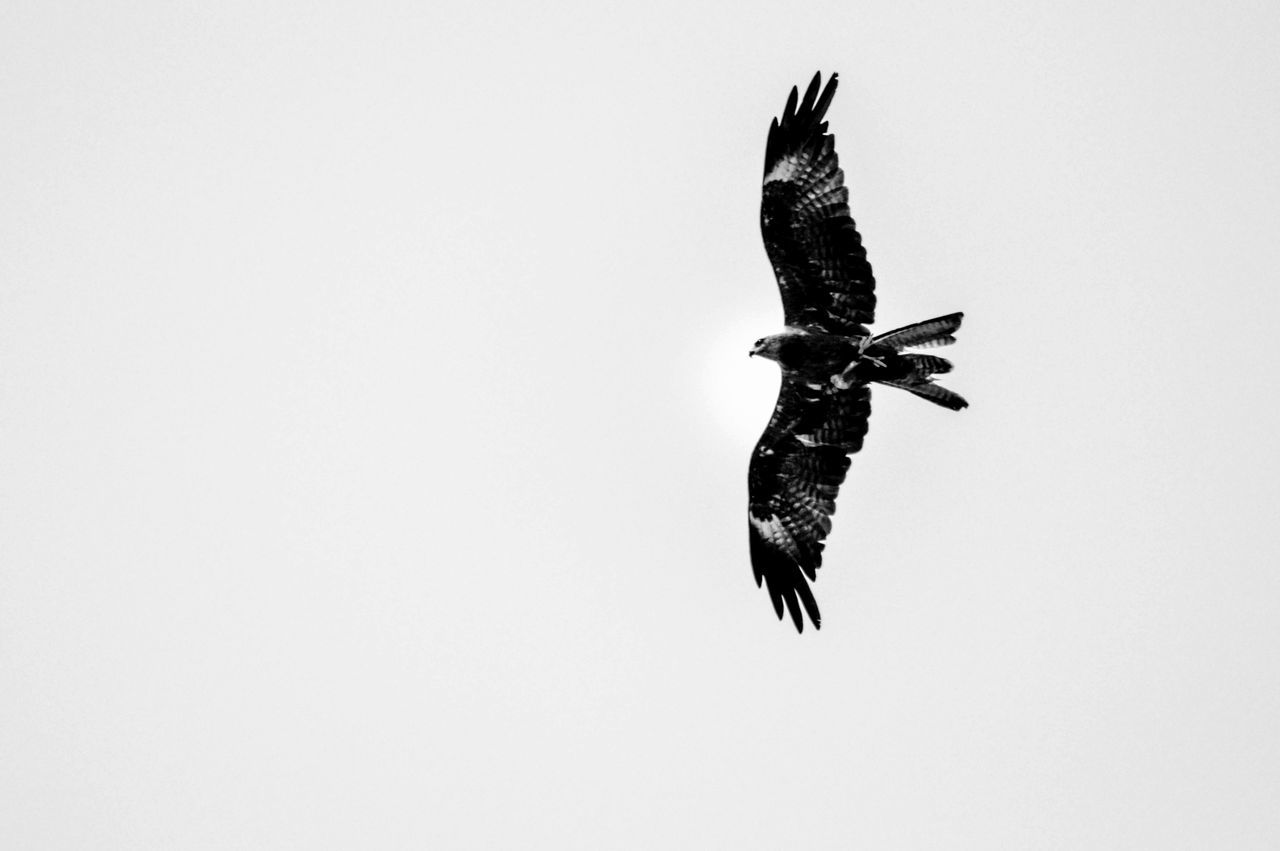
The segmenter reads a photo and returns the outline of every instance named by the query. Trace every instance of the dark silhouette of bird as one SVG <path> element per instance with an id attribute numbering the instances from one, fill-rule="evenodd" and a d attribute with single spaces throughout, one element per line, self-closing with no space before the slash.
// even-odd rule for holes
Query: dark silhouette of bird
<path id="1" fill-rule="evenodd" d="M 838 492 L 850 464 L 849 455 L 860 450 L 868 428 L 872 384 L 896 387 L 955 411 L 968 406 L 961 396 L 935 383 L 934 377 L 951 371 L 951 363 L 938 356 L 905 350 L 951 344 L 964 314 L 953 313 L 874 336 L 866 327 L 874 322 L 875 280 L 848 205 L 848 193 L 824 116 L 838 87 L 835 73 L 822 89 L 820 73 L 815 75 L 801 100 L 794 86 L 780 119 L 773 119 L 767 139 L 761 217 L 763 240 L 777 279 L 784 310 L 785 330 L 757 340 L 750 354 L 777 361 L 782 371 L 781 387 L 773 414 L 752 455 L 748 474 L 750 555 L 757 584 L 764 583 L 779 619 L 788 610 L 797 630 L 803 631 L 805 613 L 816 629 L 822 621 L 810 583 L 815 581 Z"/>

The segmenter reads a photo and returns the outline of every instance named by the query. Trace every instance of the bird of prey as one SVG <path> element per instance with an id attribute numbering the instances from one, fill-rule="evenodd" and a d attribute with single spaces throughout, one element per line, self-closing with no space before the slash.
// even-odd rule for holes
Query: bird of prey
<path id="1" fill-rule="evenodd" d="M 816 629 L 821 616 L 809 582 L 815 581 L 838 492 L 850 463 L 849 455 L 860 450 L 868 427 L 872 383 L 896 387 L 955 411 L 968 406 L 961 396 L 934 383 L 934 376 L 950 371 L 951 363 L 940 357 L 905 350 L 951 344 L 964 314 L 957 312 L 876 335 L 866 327 L 874 321 L 875 281 L 848 205 L 848 193 L 824 116 L 838 85 L 835 73 L 822 89 L 820 73 L 815 75 L 801 100 L 793 86 L 781 118 L 772 121 L 767 140 L 761 212 L 762 237 L 779 286 L 786 329 L 756 341 L 750 353 L 776 361 L 781 367 L 781 387 L 773 414 L 751 457 L 749 472 L 749 550 L 757 585 L 765 583 L 779 620 L 786 608 L 799 632 L 805 627 L 801 606 Z"/>

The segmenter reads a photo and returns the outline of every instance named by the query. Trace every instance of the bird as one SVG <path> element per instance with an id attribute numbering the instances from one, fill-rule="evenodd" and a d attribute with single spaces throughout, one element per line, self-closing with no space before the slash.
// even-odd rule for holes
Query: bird
<path id="1" fill-rule="evenodd" d="M 781 295 L 786 328 L 756 341 L 749 354 L 774 361 L 781 367 L 781 387 L 772 415 L 751 456 L 748 474 L 749 552 L 757 587 L 764 585 L 780 621 L 788 611 L 798 632 L 803 632 L 806 614 L 815 629 L 821 626 L 820 612 L 810 583 L 815 583 L 839 490 L 850 466 L 850 456 L 861 449 L 868 429 L 872 384 L 899 388 L 947 409 L 960 410 L 969 405 L 960 395 L 935 383 L 935 376 L 950 372 L 952 363 L 933 354 L 907 351 L 951 344 L 964 316 L 960 311 L 874 335 L 866 327 L 874 323 L 876 303 L 874 276 L 848 204 L 848 191 L 825 116 L 837 88 L 838 75 L 833 72 L 824 88 L 818 71 L 801 98 L 793 86 L 781 117 L 772 120 L 767 138 L 760 218 L 763 240 Z"/>

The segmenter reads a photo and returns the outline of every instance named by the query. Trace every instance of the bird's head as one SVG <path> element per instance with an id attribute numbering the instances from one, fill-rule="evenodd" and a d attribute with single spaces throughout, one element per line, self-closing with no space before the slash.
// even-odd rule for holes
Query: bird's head
<path id="1" fill-rule="evenodd" d="M 781 363 L 784 345 L 798 337 L 799 333 L 792 329 L 782 333 L 770 335 L 757 340 L 750 351 L 748 356 L 758 356 Z"/>

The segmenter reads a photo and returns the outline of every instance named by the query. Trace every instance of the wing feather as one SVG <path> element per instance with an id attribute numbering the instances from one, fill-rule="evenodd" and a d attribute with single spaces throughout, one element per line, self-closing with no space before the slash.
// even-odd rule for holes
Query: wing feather
<path id="1" fill-rule="evenodd" d="M 798 90 L 793 87 L 781 118 L 772 120 L 767 142 L 761 216 L 762 236 L 780 288 L 787 325 L 814 326 L 835 334 L 866 335 L 865 325 L 874 321 L 874 277 L 848 206 L 848 194 L 835 150 L 834 137 L 827 133 L 827 124 L 823 119 L 837 87 L 837 75 L 832 74 L 824 90 L 820 88 L 820 74 L 816 74 L 797 107 Z"/>
<path id="2" fill-rule="evenodd" d="M 848 455 L 860 450 L 867 430 L 870 411 L 870 390 L 862 384 L 841 392 L 832 387 L 813 389 L 793 373 L 785 372 L 774 414 L 755 448 L 749 470 L 749 540 L 751 557 L 757 584 L 765 584 L 779 618 L 788 610 L 798 631 L 802 631 L 805 614 L 817 629 L 820 625 L 820 613 L 809 583 L 815 581 L 840 486 L 844 481 L 850 463 Z"/>

